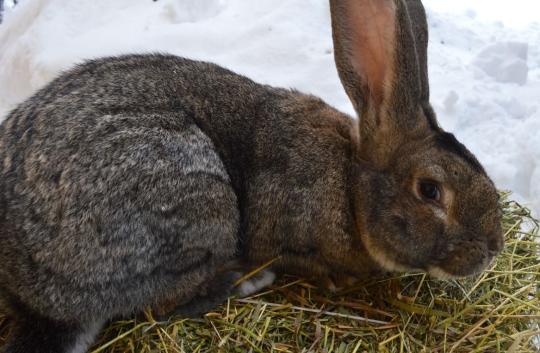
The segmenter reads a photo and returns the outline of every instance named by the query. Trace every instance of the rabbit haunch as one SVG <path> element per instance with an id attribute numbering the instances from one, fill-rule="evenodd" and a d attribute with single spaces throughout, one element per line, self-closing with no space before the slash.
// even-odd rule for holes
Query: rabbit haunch
<path id="1" fill-rule="evenodd" d="M 69 70 L 12 111 L 0 127 L 0 263 L 0 300 L 17 320 L 6 352 L 64 352 L 84 349 L 98 323 L 139 312 L 148 306 L 175 314 L 194 315 L 214 307 L 232 293 L 240 271 L 277 259 L 270 270 L 310 277 L 332 287 L 356 278 L 387 271 L 422 270 L 444 277 L 463 276 L 481 272 L 503 247 L 497 190 L 473 155 L 449 134 L 440 129 L 430 105 L 427 72 L 427 22 L 421 2 L 416 0 L 331 0 L 331 10 L 336 63 L 341 80 L 359 115 L 358 122 L 314 97 L 289 90 L 265 86 L 213 64 L 166 55 L 131 55 L 93 60 Z M 245 295 L 273 281 L 273 275 L 267 271 L 235 292 Z"/>

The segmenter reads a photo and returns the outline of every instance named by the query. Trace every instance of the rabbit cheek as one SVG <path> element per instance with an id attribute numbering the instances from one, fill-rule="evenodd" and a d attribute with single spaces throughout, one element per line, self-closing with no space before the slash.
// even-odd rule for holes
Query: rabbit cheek
<path id="1" fill-rule="evenodd" d="M 397 272 L 403 272 L 411 269 L 411 267 L 403 263 L 403 258 L 398 251 L 402 244 L 407 241 L 409 225 L 404 217 L 393 211 L 386 211 L 392 208 L 395 199 L 394 195 L 384 195 L 382 190 L 393 190 L 393 188 L 384 188 L 379 179 L 372 189 L 379 192 L 372 198 L 378 202 L 374 202 L 370 214 L 363 218 L 363 222 L 358 224 L 358 230 L 363 244 L 368 254 L 375 263 L 384 271 Z"/>
<path id="2" fill-rule="evenodd" d="M 393 258 L 396 256 L 391 256 L 390 254 L 394 253 L 394 250 L 386 246 L 385 242 L 376 241 L 371 234 L 363 233 L 362 240 L 364 245 L 369 255 L 380 267 L 386 271 L 393 272 L 404 272 L 412 269 L 398 262 Z"/>

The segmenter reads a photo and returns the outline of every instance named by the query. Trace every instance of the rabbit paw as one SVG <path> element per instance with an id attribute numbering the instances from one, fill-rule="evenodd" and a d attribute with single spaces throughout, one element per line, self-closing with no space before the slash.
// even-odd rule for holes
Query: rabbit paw
<path id="1" fill-rule="evenodd" d="M 242 282 L 237 286 L 236 290 L 236 294 L 240 297 L 247 297 L 272 284 L 276 277 L 275 273 L 269 270 L 263 270 L 251 278 L 250 278 Z"/>
<path id="2" fill-rule="evenodd" d="M 189 302 L 178 305 L 173 302 L 163 303 L 153 309 L 157 321 L 166 321 L 172 317 L 195 318 L 200 317 L 206 313 L 214 309 L 227 300 L 228 297 L 234 294 L 234 284 L 241 276 L 240 272 L 230 271 L 218 275 L 206 285 L 204 292 L 192 298 Z"/>

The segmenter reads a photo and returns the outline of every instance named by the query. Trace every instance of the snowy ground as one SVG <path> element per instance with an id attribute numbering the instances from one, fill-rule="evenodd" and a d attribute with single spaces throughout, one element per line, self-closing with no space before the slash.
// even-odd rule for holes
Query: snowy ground
<path id="1" fill-rule="evenodd" d="M 106 55 L 137 52 L 167 52 L 218 63 L 261 82 L 294 88 L 321 96 L 337 108 L 352 114 L 352 109 L 341 87 L 334 67 L 327 0 L 161 0 L 69 1 L 61 0 L 24 0 L 12 10 L 7 10 L 4 23 L 0 25 L 0 120 L 12 108 L 63 70 L 84 59 Z M 516 197 L 531 206 L 540 216 L 540 22 L 540 2 L 536 0 L 423 0 L 428 12 L 430 27 L 430 71 L 432 101 L 443 127 L 453 132 L 477 155 L 499 187 L 514 191 Z"/>

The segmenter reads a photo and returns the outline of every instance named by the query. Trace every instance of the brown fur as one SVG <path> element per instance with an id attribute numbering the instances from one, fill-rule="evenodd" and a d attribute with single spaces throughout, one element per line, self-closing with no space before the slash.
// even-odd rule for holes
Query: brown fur
<path id="1" fill-rule="evenodd" d="M 427 71 L 427 22 L 419 0 L 331 0 L 332 19 L 336 64 L 344 86 L 358 114 L 358 122 L 315 97 L 288 90 L 261 85 L 218 66 L 167 55 L 132 55 L 94 60 L 66 72 L 11 112 L 0 128 L 0 305 L 9 307 L 18 322 L 6 353 L 68 352 L 82 337 L 89 341 L 104 321 L 151 307 L 163 309 L 162 314 L 176 304 L 175 312 L 190 315 L 207 310 L 231 293 L 238 266 L 257 266 L 277 257 L 272 269 L 318 279 L 330 287 L 385 271 L 422 270 L 441 277 L 466 276 L 483 270 L 503 246 L 497 190 L 475 157 L 450 134 L 440 130 L 429 102 Z M 441 196 L 434 201 L 422 194 L 420 186 L 427 181 L 438 186 Z"/>
<path id="2" fill-rule="evenodd" d="M 497 193 L 492 183 L 472 154 L 451 136 L 439 128 L 429 102 L 429 91 L 427 75 L 427 26 L 424 9 L 419 1 L 335 1 L 331 4 L 336 63 L 345 88 L 360 116 L 359 142 L 356 146 L 355 128 L 351 126 L 347 141 L 351 145 L 333 153 L 333 161 L 325 158 L 329 146 L 339 146 L 340 136 L 333 136 L 321 145 L 312 143 L 325 135 L 318 131 L 308 130 L 299 138 L 312 151 L 318 148 L 318 164 L 325 164 L 338 175 L 348 172 L 347 182 L 335 182 L 333 174 L 317 173 L 327 180 L 312 190 L 311 200 L 315 195 L 325 194 L 324 213 L 315 218 L 304 215 L 297 223 L 308 220 L 314 222 L 309 241 L 302 236 L 274 230 L 289 219 L 283 211 L 274 217 L 263 213 L 256 230 L 246 232 L 253 235 L 252 243 L 247 243 L 246 250 L 254 262 L 264 261 L 273 256 L 280 256 L 277 268 L 315 276 L 333 276 L 342 272 L 362 275 L 381 270 L 421 269 L 438 275 L 461 276 L 481 271 L 502 247 Z M 417 187 L 422 180 L 436 181 L 441 190 L 441 201 L 437 204 L 424 200 Z M 293 102 L 297 115 L 314 113 L 313 104 L 304 98 Z M 340 121 L 325 108 L 319 108 L 318 121 Z M 281 192 L 289 194 L 296 188 L 286 184 L 286 191 L 268 192 L 278 198 Z M 327 225 L 340 219 L 347 220 L 342 226 L 329 229 Z M 333 202 L 332 196 L 342 197 L 353 201 Z M 342 168 L 341 163 L 352 163 L 349 170 Z M 284 197 L 283 204 L 290 204 L 290 200 Z M 340 195 L 344 187 L 347 192 Z M 349 229 L 351 222 L 356 226 Z"/>

